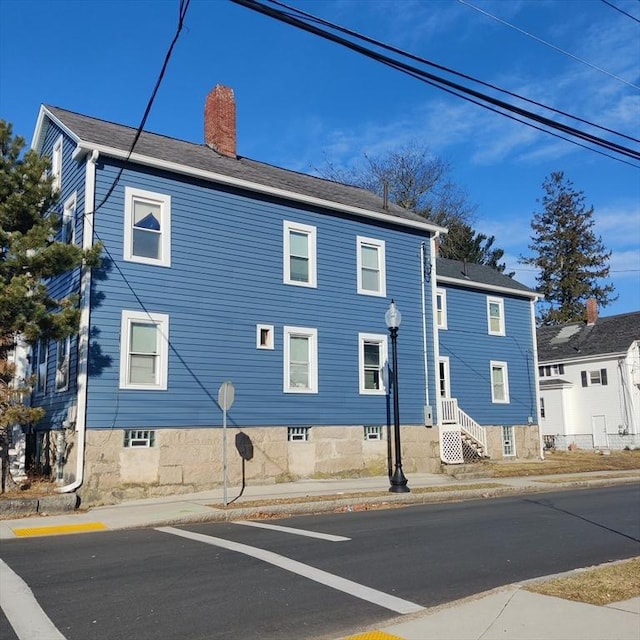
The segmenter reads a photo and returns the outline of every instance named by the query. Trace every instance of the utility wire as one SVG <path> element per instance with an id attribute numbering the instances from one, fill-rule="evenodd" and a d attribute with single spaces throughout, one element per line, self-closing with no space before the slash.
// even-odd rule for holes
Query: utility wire
<path id="1" fill-rule="evenodd" d="M 635 142 L 640 143 L 640 139 L 635 138 L 568 113 L 543 104 L 474 77 L 420 57 L 341 26 L 322 19 L 299 9 L 289 6 L 277 0 L 269 0 L 271 4 L 275 4 L 304 17 L 315 23 L 320 24 L 337 31 L 359 39 L 391 52 L 395 53 L 426 65 L 435 68 L 494 90 L 566 117 Z"/>
<path id="2" fill-rule="evenodd" d="M 635 21 L 640 23 L 640 19 L 639 19 L 623 10 L 607 0 L 601 0 L 603 3 L 618 11 L 628 17 Z"/>
<path id="3" fill-rule="evenodd" d="M 458 2 L 482 14 L 495 20 L 500 23 L 513 29 L 563 54 L 569 57 L 627 85 L 640 90 L 640 86 L 626 80 L 577 56 L 550 43 L 537 36 L 534 35 L 492 14 L 485 10 L 473 5 L 465 0 L 458 0 Z M 604 2 L 607 0 L 601 0 Z"/>
<path id="4" fill-rule="evenodd" d="M 268 7 L 254 0 L 231 0 L 231 1 L 339 44 L 432 85 L 475 103 L 485 108 L 507 116 L 529 126 L 564 139 L 580 146 L 585 146 L 569 138 L 565 138 L 531 123 L 531 120 L 551 129 L 563 132 L 592 144 L 636 160 L 640 159 L 640 152 L 631 149 L 614 142 L 604 139 L 518 107 L 422 70 L 401 61 L 393 59 L 308 23 L 301 19 L 280 10 Z M 608 157 L 633 166 L 637 165 L 605 153 Z M 527 119 L 521 120 L 504 111 L 515 113 Z M 593 151 L 602 152 L 590 147 L 585 147 Z M 473 96 L 477 100 L 472 100 L 467 96 Z M 272 2 L 276 4 L 283 5 L 278 2 Z"/>

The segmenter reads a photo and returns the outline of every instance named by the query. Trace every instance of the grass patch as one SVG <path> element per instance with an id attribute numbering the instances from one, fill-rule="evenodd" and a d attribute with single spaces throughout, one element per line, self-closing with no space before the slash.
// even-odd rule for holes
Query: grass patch
<path id="1" fill-rule="evenodd" d="M 525 587 L 529 591 L 545 595 L 596 605 L 605 605 L 630 599 L 640 595 L 640 557 L 631 560 L 607 566 L 589 569 L 567 577 L 559 578 Z"/>
<path id="2" fill-rule="evenodd" d="M 545 452 L 545 460 L 528 462 L 492 462 L 486 463 L 482 466 L 491 470 L 494 477 L 507 477 L 537 475 L 547 475 L 601 471 L 621 471 L 640 470 L 640 450 L 626 451 L 611 451 L 609 455 L 603 455 L 594 451 L 578 451 L 563 451 Z"/>

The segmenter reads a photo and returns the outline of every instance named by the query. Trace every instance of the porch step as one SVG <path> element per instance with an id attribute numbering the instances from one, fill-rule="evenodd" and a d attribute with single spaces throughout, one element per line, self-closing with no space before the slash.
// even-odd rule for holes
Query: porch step
<path id="1" fill-rule="evenodd" d="M 489 478 L 494 476 L 493 471 L 480 462 L 476 463 L 456 465 L 441 465 L 443 473 L 451 476 L 456 479 L 466 479 Z"/>

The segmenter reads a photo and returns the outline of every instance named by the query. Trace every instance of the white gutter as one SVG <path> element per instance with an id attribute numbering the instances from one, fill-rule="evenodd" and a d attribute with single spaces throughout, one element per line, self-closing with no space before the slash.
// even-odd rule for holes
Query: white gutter
<path id="1" fill-rule="evenodd" d="M 626 352 L 614 352 L 610 353 L 595 354 L 590 356 L 580 356 L 579 354 L 573 357 L 564 356 L 560 356 L 554 359 L 540 360 L 538 364 L 542 366 L 549 364 L 561 363 L 566 364 L 573 364 L 595 362 L 602 360 L 606 360 L 622 358 L 626 358 Z"/>
<path id="2" fill-rule="evenodd" d="M 64 493 L 73 492 L 82 485 L 84 477 L 84 471 L 86 440 L 87 388 L 89 347 L 90 339 L 90 313 L 91 267 L 83 265 L 81 274 L 80 293 L 80 312 L 78 353 L 77 398 L 76 420 L 75 429 L 77 434 L 76 473 L 75 480 L 69 484 L 58 488 L 57 492 Z M 83 237 L 83 249 L 88 251 L 93 245 L 93 235 L 95 195 L 96 164 L 99 154 L 95 149 L 87 159 L 86 165 Z"/>
<path id="3" fill-rule="evenodd" d="M 544 440 L 542 432 L 542 428 L 540 414 L 540 390 L 537 351 L 537 337 L 535 317 L 535 306 L 536 300 L 531 300 L 530 305 L 530 312 L 532 332 L 532 344 L 533 354 L 532 354 L 535 391 L 535 415 L 539 433 L 539 441 L 540 459 L 545 460 L 544 449 Z"/>
<path id="4" fill-rule="evenodd" d="M 420 271 L 421 293 L 422 334 L 423 342 L 423 361 L 425 380 L 425 406 L 429 406 L 429 386 L 428 363 L 427 340 L 427 327 L 426 310 L 425 287 L 425 243 L 421 241 L 420 248 Z"/>
<path id="5" fill-rule="evenodd" d="M 462 278 L 455 278 L 444 276 L 438 276 L 437 281 L 442 283 L 478 289 L 509 294 L 516 295 L 529 298 L 536 302 L 540 297 L 539 293 L 495 285 L 480 283 Z"/>
<path id="6" fill-rule="evenodd" d="M 441 424 L 439 393 L 439 331 L 438 324 L 436 319 L 433 324 L 434 379 L 436 388 L 435 401 L 437 406 L 432 408 L 432 412 L 435 410 L 438 422 L 434 421 L 434 426 Z M 430 262 L 431 284 L 431 308 L 437 313 L 437 275 L 437 255 L 436 242 L 440 234 L 437 232 L 431 237 L 430 244 Z"/>

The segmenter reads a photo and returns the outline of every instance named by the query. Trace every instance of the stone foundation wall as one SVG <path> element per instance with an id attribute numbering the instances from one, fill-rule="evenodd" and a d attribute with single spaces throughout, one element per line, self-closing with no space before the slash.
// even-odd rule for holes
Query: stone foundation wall
<path id="1" fill-rule="evenodd" d="M 522 460 L 531 459 L 539 459 L 541 455 L 540 431 L 538 425 L 526 425 L 515 425 L 513 428 L 515 443 L 515 456 L 504 456 L 503 451 L 502 430 L 502 426 L 494 426 L 486 427 L 488 451 L 491 460 L 512 459 L 518 459 Z"/>
<path id="2" fill-rule="evenodd" d="M 223 482 L 222 429 L 156 429 L 154 447 L 124 448 L 124 430 L 87 430 L 84 483 L 78 492 L 85 507 L 113 503 L 126 499 L 194 492 L 221 486 Z M 240 487 L 242 482 L 263 484 L 307 477 L 333 477 L 343 475 L 384 475 L 387 471 L 389 433 L 384 428 L 382 440 L 365 440 L 363 426 L 312 427 L 308 441 L 288 441 L 287 427 L 254 427 L 243 430 L 233 427 L 227 429 L 227 482 L 229 487 Z M 404 472 L 438 473 L 440 467 L 437 429 L 404 425 L 401 431 Z M 70 458 L 65 468 L 65 482 L 71 482 L 75 473 L 75 461 Z"/>

